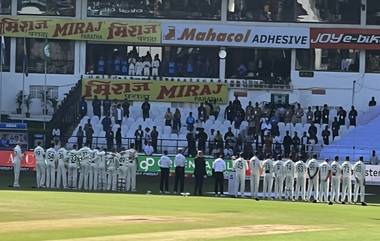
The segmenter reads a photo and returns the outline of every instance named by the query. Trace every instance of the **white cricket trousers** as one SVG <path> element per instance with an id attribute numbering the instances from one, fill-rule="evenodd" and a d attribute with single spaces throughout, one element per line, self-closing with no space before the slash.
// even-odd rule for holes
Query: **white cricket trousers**
<path id="1" fill-rule="evenodd" d="M 95 164 L 90 164 L 89 167 L 88 173 L 89 183 L 88 190 L 97 190 L 94 187 L 95 171 Z"/>
<path id="2" fill-rule="evenodd" d="M 114 168 L 112 168 L 108 170 L 108 175 L 107 186 L 107 190 L 109 191 L 113 190 L 111 191 L 116 191 L 117 189 L 117 170 Z"/>
<path id="3" fill-rule="evenodd" d="M 80 170 L 78 186 L 78 189 L 80 189 L 84 188 L 84 190 L 88 190 L 89 172 L 89 164 L 87 163 L 85 163 L 81 165 Z"/>
<path id="4" fill-rule="evenodd" d="M 296 201 L 301 195 L 301 198 L 304 202 L 306 198 L 306 178 L 304 177 L 297 177 L 296 184 L 295 197 Z"/>
<path id="5" fill-rule="evenodd" d="M 236 197 L 239 193 L 239 186 L 240 188 L 240 196 L 243 197 L 244 197 L 245 187 L 245 172 L 240 172 L 236 171 L 235 176 L 236 174 L 235 183 L 235 195 Z"/>
<path id="6" fill-rule="evenodd" d="M 360 202 L 364 202 L 365 198 L 365 180 L 363 179 L 358 179 L 360 180 L 356 180 L 354 186 L 354 202 L 356 203 L 358 200 L 358 196 L 360 191 Z"/>
<path id="7" fill-rule="evenodd" d="M 270 198 L 272 194 L 273 178 L 272 174 L 264 174 L 264 181 L 263 188 L 264 198 Z"/>
<path id="8" fill-rule="evenodd" d="M 281 199 L 283 194 L 283 187 L 284 179 L 281 177 L 275 177 L 274 180 L 275 184 L 274 186 L 275 198 L 277 199 Z"/>
<path id="9" fill-rule="evenodd" d="M 106 167 L 100 167 L 96 170 L 98 171 L 97 180 L 97 184 L 94 183 L 94 187 L 96 184 L 96 187 L 104 191 L 106 190 L 107 184 L 107 174 L 105 168 Z"/>
<path id="10" fill-rule="evenodd" d="M 347 195 L 347 200 L 350 204 L 351 203 L 352 197 L 352 189 L 351 178 L 349 177 L 343 177 L 342 184 L 342 194 L 341 201 L 344 202 Z"/>
<path id="11" fill-rule="evenodd" d="M 331 188 L 331 192 L 330 201 L 333 202 L 339 202 L 340 190 L 340 181 L 339 177 L 334 177 L 333 175 L 332 179 Z"/>
<path id="12" fill-rule="evenodd" d="M 252 198 L 257 198 L 258 196 L 259 187 L 260 179 L 260 174 L 256 174 L 258 173 L 251 175 L 250 180 L 251 194 Z"/>
<path id="13" fill-rule="evenodd" d="M 286 176 L 285 179 L 285 198 L 288 199 L 293 199 L 294 195 L 294 177 L 292 176 Z"/>
<path id="14" fill-rule="evenodd" d="M 136 174 L 137 168 L 136 164 L 129 164 L 127 170 L 126 188 L 126 191 L 136 191 Z"/>
<path id="15" fill-rule="evenodd" d="M 318 175 L 316 175 L 313 179 L 309 179 L 308 188 L 308 194 L 307 198 L 309 201 L 312 195 L 313 190 L 314 192 L 314 196 L 313 194 L 314 200 L 319 200 L 319 182 Z"/>
<path id="16" fill-rule="evenodd" d="M 71 188 L 77 188 L 77 182 L 78 170 L 76 164 L 69 164 L 68 175 L 68 186 Z"/>
<path id="17" fill-rule="evenodd" d="M 57 175 L 57 183 L 56 187 L 59 188 L 60 188 L 61 184 L 61 180 L 62 180 L 62 184 L 65 189 L 67 188 L 67 171 L 65 167 L 64 163 L 60 163 L 58 164 Z"/>
<path id="18" fill-rule="evenodd" d="M 329 200 L 329 179 L 325 180 L 321 180 L 320 185 L 319 201 L 322 202 L 328 202 Z"/>
<path id="19" fill-rule="evenodd" d="M 14 176 L 14 180 L 13 187 L 20 187 L 19 180 L 20 173 L 21 167 L 21 160 L 17 159 L 15 159 L 13 164 Z"/>
<path id="20" fill-rule="evenodd" d="M 46 165 L 44 161 L 37 161 L 36 166 L 36 180 L 37 188 L 40 188 L 45 186 L 46 172 Z"/>
<path id="21" fill-rule="evenodd" d="M 54 162 L 49 162 L 47 163 L 46 178 L 46 187 L 49 188 L 55 188 L 55 166 Z"/>

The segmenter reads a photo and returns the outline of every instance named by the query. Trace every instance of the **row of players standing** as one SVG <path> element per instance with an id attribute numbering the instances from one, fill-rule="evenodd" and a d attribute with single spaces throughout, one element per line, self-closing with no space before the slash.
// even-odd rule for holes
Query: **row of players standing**
<path id="1" fill-rule="evenodd" d="M 136 191 L 136 182 L 137 158 L 138 154 L 133 145 L 127 150 L 123 150 L 119 153 L 102 151 L 95 149 L 91 149 L 85 146 L 77 151 L 75 147 L 71 150 L 67 150 L 63 148 L 56 150 L 53 145 L 45 151 L 39 143 L 34 152 L 36 160 L 36 181 L 37 188 L 69 188 L 89 191 L 94 190 L 101 190 L 116 191 L 118 187 L 118 181 L 122 180 L 125 184 L 125 191 Z"/>
<path id="2" fill-rule="evenodd" d="M 330 166 L 328 158 L 321 163 L 317 161 L 317 156 L 315 155 L 309 160 L 297 160 L 297 157 L 290 156 L 289 160 L 283 161 L 280 155 L 275 162 L 269 154 L 264 161 L 260 161 L 257 154 L 248 162 L 244 159 L 238 156 L 234 161 L 233 167 L 236 172 L 236 177 L 235 196 L 237 196 L 239 190 L 242 197 L 244 197 L 246 172 L 249 164 L 251 171 L 251 195 L 258 200 L 259 183 L 261 174 L 263 174 L 263 192 L 264 198 L 272 198 L 273 183 L 274 181 L 274 194 L 276 199 L 282 199 L 285 193 L 285 199 L 296 200 L 300 197 L 304 201 L 310 201 L 313 195 L 314 202 L 328 202 L 331 204 L 341 202 L 344 204 L 347 198 L 347 203 L 352 203 L 352 184 L 351 180 L 353 175 L 355 180 L 354 185 L 354 194 L 353 201 L 357 204 L 359 192 L 360 194 L 360 200 L 362 205 L 366 205 L 364 200 L 365 190 L 365 166 L 362 156 L 353 166 L 350 161 L 348 156 L 342 164 L 339 163 L 339 157 L 336 157 Z M 309 187 L 306 188 L 307 182 Z"/>

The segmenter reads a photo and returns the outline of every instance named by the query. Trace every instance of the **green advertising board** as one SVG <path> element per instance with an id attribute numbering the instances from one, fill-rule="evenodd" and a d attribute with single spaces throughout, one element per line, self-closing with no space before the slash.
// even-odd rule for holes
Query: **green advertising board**
<path id="1" fill-rule="evenodd" d="M 160 172 L 159 162 L 160 158 L 160 156 L 148 156 L 142 155 L 138 157 L 138 171 L 145 173 L 156 173 Z M 193 173 L 194 169 L 194 158 L 188 157 L 186 159 L 185 173 L 189 174 Z M 215 159 L 206 157 L 206 170 L 209 175 L 211 175 L 212 171 L 212 166 Z M 232 161 L 230 160 L 226 160 L 226 166 L 227 170 L 232 170 Z M 169 157 L 172 161 L 171 171 L 174 172 L 175 169 L 174 164 L 174 156 L 169 156 Z"/>

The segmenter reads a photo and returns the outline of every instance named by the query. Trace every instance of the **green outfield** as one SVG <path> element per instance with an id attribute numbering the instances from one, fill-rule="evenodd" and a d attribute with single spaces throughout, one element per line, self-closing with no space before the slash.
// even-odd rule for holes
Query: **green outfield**
<path id="1" fill-rule="evenodd" d="M 277 201 L 256 201 L 249 199 L 235 199 L 227 198 L 167 196 L 135 194 L 88 193 L 70 192 L 23 191 L 2 190 L 0 194 L 0 240 L 108 240 L 253 240 L 367 240 L 379 240 L 380 234 L 380 205 L 370 205 L 366 207 L 355 205 L 333 205 Z"/>

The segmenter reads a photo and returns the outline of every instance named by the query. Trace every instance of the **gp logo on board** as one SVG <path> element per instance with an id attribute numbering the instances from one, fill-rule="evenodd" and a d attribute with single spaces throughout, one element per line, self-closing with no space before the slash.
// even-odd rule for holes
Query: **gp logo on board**
<path id="1" fill-rule="evenodd" d="M 178 44 L 199 45 L 222 46 L 262 47 L 275 48 L 310 48 L 310 33 L 308 28 L 298 27 L 273 27 L 229 25 L 213 25 L 199 24 L 195 25 L 181 24 L 162 24 L 162 40 L 163 44 Z"/>

